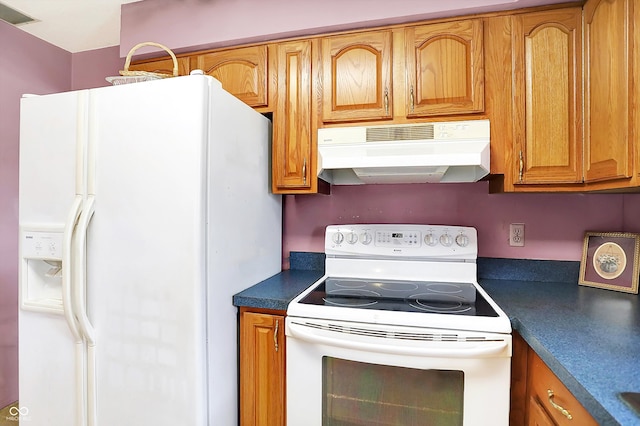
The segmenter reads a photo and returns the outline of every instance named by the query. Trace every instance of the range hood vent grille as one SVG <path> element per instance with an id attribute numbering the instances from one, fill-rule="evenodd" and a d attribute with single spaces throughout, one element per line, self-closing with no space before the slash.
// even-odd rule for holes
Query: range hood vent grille
<path id="1" fill-rule="evenodd" d="M 389 126 L 373 127 L 368 127 L 366 130 L 366 142 L 397 141 L 420 140 L 430 140 L 434 139 L 434 124 L 426 124 L 424 125 Z"/>

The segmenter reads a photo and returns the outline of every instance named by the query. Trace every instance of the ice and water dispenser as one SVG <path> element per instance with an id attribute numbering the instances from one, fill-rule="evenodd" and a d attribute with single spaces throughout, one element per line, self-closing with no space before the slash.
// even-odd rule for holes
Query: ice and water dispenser
<path id="1" fill-rule="evenodd" d="M 21 283 L 21 308 L 30 310 L 63 314 L 62 289 L 62 267 L 63 229 L 23 229 L 21 231 Z"/>

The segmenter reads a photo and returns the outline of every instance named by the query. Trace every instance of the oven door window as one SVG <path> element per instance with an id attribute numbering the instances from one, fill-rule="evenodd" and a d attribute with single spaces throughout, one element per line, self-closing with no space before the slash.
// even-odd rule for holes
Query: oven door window
<path id="1" fill-rule="evenodd" d="M 414 425 L 463 426 L 464 373 L 460 371 L 444 370 L 425 370 L 365 363 L 324 356 L 322 364 L 323 374 L 323 403 L 322 407 L 323 419 L 322 426 L 349 426 L 364 425 L 371 426 L 394 425 L 410 426 Z"/>

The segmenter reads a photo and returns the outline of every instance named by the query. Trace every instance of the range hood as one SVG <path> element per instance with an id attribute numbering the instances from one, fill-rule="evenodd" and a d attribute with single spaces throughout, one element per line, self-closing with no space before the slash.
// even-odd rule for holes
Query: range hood
<path id="1" fill-rule="evenodd" d="M 318 177 L 334 185 L 415 183 L 451 182 L 456 183 L 477 181 L 490 173 L 490 131 L 489 120 L 459 121 L 397 125 L 323 128 L 318 130 Z"/>

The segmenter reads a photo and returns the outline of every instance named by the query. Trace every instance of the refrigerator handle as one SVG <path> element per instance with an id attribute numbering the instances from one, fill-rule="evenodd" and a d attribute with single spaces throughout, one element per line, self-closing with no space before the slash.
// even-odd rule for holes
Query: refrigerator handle
<path id="1" fill-rule="evenodd" d="M 83 199 L 81 195 L 76 195 L 66 221 L 63 235 L 62 258 L 62 293 L 63 309 L 65 318 L 74 340 L 75 348 L 75 361 L 76 369 L 75 373 L 76 391 L 76 425 L 86 425 L 84 397 L 84 385 L 85 381 L 84 370 L 85 359 L 84 358 L 84 341 L 77 324 L 72 301 L 72 248 L 73 238 L 78 220 L 81 213 L 81 208 Z"/>
<path id="2" fill-rule="evenodd" d="M 80 330 L 89 345 L 95 345 L 95 341 L 94 330 L 87 316 L 86 303 L 86 239 L 89 222 L 95 210 L 94 206 L 95 200 L 94 196 L 89 195 L 83 207 L 82 212 L 78 221 L 74 251 L 74 258 L 76 261 L 76 266 L 75 271 L 76 277 L 74 289 L 74 309 Z"/>
<path id="3" fill-rule="evenodd" d="M 75 343 L 82 343 L 83 339 L 78 327 L 73 310 L 72 297 L 72 270 L 71 265 L 72 249 L 72 245 L 74 230 L 81 212 L 82 199 L 82 195 L 76 195 L 75 199 L 69 212 L 65 225 L 63 237 L 62 258 L 62 298 L 64 315 L 70 330 L 73 336 Z"/>
<path id="4" fill-rule="evenodd" d="M 95 339 L 95 331 L 87 315 L 86 302 L 87 281 L 86 242 L 89 223 L 95 211 L 95 196 L 89 195 L 85 202 L 77 225 L 74 252 L 76 278 L 74 287 L 75 311 L 80 329 L 87 343 L 87 422 L 88 426 L 97 426 L 97 421 L 96 368 Z"/>

